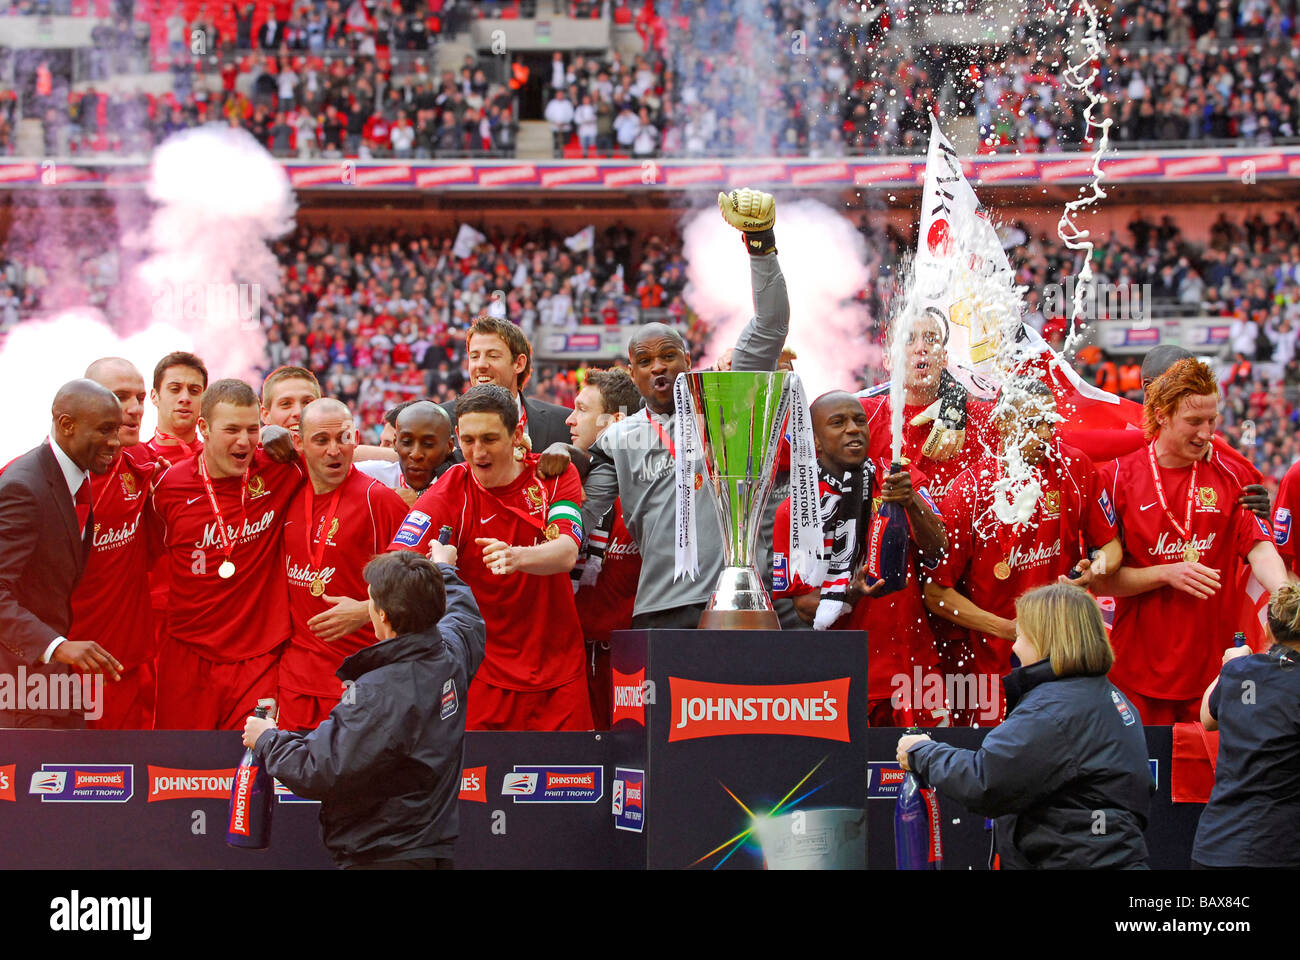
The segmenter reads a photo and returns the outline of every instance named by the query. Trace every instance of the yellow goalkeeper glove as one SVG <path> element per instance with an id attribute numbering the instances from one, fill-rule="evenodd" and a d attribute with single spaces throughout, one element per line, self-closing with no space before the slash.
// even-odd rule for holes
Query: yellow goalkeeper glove
<path id="1" fill-rule="evenodd" d="M 728 194 L 718 193 L 718 205 L 724 219 L 731 226 L 741 231 L 747 249 L 753 257 L 776 252 L 773 228 L 775 220 L 775 200 L 771 194 L 743 187 Z"/>

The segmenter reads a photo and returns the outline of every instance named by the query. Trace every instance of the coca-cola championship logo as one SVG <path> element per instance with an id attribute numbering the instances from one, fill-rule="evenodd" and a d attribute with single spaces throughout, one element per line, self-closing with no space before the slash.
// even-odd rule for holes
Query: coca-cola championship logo
<path id="1" fill-rule="evenodd" d="M 773 685 L 723 684 L 669 677 L 672 710 L 669 741 L 742 734 L 800 736 L 850 742 L 848 719 L 850 677 L 808 683 Z"/>

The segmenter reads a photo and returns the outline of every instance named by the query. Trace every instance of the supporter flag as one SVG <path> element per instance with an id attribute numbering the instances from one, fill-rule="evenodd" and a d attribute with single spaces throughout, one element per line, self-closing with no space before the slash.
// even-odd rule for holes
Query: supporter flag
<path id="1" fill-rule="evenodd" d="M 375 23 L 361 0 L 355 0 L 349 5 L 345 18 L 346 29 L 352 32 L 367 32 L 374 27 Z"/>
<path id="2" fill-rule="evenodd" d="M 566 247 L 575 254 L 584 252 L 592 249 L 594 245 L 595 229 L 593 225 L 589 225 L 575 234 L 566 238 L 564 242 Z"/>
<path id="3" fill-rule="evenodd" d="M 1001 336 L 998 312 L 974 309 L 973 282 L 980 274 L 996 276 L 1012 273 L 999 235 L 965 176 L 959 156 L 932 117 L 932 133 L 927 157 L 915 271 L 921 311 L 933 307 L 949 320 L 948 365 L 955 376 L 975 392 L 991 395 L 998 385 L 990 379 Z M 1142 407 L 1084 382 L 1070 364 L 1054 352 L 1035 330 L 1022 323 L 1015 328 L 1026 362 L 1022 372 L 1036 371 L 1053 389 L 1060 414 L 1069 422 L 1071 430 L 1122 430 L 1142 426 Z"/>
<path id="4" fill-rule="evenodd" d="M 458 231 L 452 250 L 454 256 L 460 260 L 471 256 L 475 247 L 487 240 L 486 236 L 467 224 L 461 224 Z"/>

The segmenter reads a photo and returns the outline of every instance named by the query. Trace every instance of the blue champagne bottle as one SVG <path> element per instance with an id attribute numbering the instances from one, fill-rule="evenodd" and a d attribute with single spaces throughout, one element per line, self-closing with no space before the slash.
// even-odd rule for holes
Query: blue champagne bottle
<path id="1" fill-rule="evenodd" d="M 887 584 L 880 594 L 888 594 L 903 589 L 906 583 L 909 541 L 910 537 L 905 507 L 902 503 L 886 501 L 874 512 L 869 526 L 865 556 L 867 582 L 869 587 L 882 580 Z M 890 474 L 895 473 L 902 469 L 901 464 L 893 463 L 890 467 Z"/>
<path id="2" fill-rule="evenodd" d="M 233 778 L 226 843 L 233 847 L 260 850 L 269 847 L 274 793 L 274 781 L 252 749 L 247 748 Z M 269 701 L 260 701 L 253 715 L 263 719 L 268 716 Z"/>
<path id="3" fill-rule="evenodd" d="M 943 853 L 940 823 L 940 811 L 934 788 L 928 786 L 918 774 L 909 771 L 905 773 L 897 801 L 894 820 L 896 849 L 896 867 L 900 870 L 937 870 L 942 868 Z M 908 733 L 920 733 L 914 729 Z"/>

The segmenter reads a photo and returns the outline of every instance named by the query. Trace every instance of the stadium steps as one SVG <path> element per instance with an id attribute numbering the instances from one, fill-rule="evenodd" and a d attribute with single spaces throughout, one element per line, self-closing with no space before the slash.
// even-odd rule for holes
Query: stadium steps
<path id="1" fill-rule="evenodd" d="M 44 129 L 43 122 L 36 118 L 24 118 L 18 124 L 16 134 L 14 156 L 21 157 L 41 157 L 45 155 L 44 144 Z"/>
<path id="2" fill-rule="evenodd" d="M 549 123 L 544 120 L 525 120 L 520 122 L 518 135 L 516 156 L 521 159 L 552 159 L 554 154 L 553 139 Z"/>

